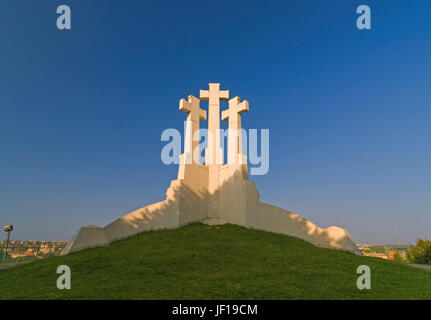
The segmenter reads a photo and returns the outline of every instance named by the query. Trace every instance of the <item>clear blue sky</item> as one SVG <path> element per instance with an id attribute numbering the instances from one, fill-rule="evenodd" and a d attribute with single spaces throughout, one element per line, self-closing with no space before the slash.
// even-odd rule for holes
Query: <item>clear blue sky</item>
<path id="1" fill-rule="evenodd" d="M 403 243 L 413 242 L 417 237 L 431 238 L 431 4 L 430 0 L 400 1 L 393 0 L 331 1 L 110 1 L 21 1 L 3 0 L 0 6 L 0 224 L 15 224 L 14 239 L 69 239 L 82 225 L 93 224 L 103 226 L 134 209 L 163 199 L 166 188 L 177 173 L 177 167 L 163 165 L 160 159 L 162 130 L 171 127 L 182 129 L 185 113 L 178 111 L 178 100 L 190 94 L 196 95 L 211 82 L 220 82 L 222 87 L 250 101 L 250 112 L 243 116 L 244 128 L 270 128 L 270 169 L 268 175 L 252 178 L 260 189 L 261 200 L 295 212 L 323 227 L 336 225 L 347 228 L 356 242 L 395 243 L 397 227 Z M 61 4 L 70 5 L 72 12 L 72 31 L 59 31 L 56 27 L 56 7 Z M 356 28 L 356 6 L 369 4 L 372 11 L 372 31 L 361 31 Z"/>

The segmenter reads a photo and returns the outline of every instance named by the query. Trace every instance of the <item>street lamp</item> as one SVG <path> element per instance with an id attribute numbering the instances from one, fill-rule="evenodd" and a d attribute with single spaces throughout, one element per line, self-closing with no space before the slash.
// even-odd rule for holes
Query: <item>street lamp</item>
<path id="1" fill-rule="evenodd" d="M 4 230 L 7 234 L 7 237 L 5 249 L 3 257 L 3 263 L 5 262 L 7 250 L 8 249 L 8 245 L 10 237 L 10 232 L 13 231 L 13 225 L 6 225 L 5 227 L 4 225 Z"/>

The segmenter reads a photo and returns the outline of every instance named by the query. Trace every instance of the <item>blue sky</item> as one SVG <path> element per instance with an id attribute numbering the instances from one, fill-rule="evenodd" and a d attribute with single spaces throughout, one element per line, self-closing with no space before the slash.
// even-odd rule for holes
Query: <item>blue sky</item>
<path id="1" fill-rule="evenodd" d="M 15 224 L 14 239 L 69 239 L 80 226 L 91 224 L 103 226 L 130 211 L 162 199 L 171 180 L 176 178 L 177 166 L 164 166 L 160 159 L 161 132 L 168 127 L 182 129 L 185 113 L 178 111 L 178 100 L 207 88 L 208 82 L 221 82 L 221 88 L 250 101 L 250 112 L 242 116 L 244 128 L 270 128 L 270 170 L 266 176 L 252 176 L 260 191 L 261 200 L 295 212 L 323 227 L 337 225 L 348 229 L 356 242 L 395 243 L 398 228 L 403 243 L 413 242 L 417 237 L 431 238 L 431 151 L 430 147 L 431 93 L 431 2 L 425 0 L 407 1 L 337 1 L 164 1 L 16 1 L 2 0 L 0 7 L 0 224 Z M 356 8 L 363 3 L 371 6 L 373 30 L 361 31 L 356 28 Z M 70 5 L 72 13 L 72 30 L 61 31 L 56 28 L 56 7 L 62 4 Z"/>

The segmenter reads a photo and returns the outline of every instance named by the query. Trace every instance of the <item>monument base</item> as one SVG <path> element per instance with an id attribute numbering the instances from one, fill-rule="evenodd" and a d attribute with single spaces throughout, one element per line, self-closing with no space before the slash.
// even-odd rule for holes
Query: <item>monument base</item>
<path id="1" fill-rule="evenodd" d="M 102 228 L 94 226 L 83 227 L 72 244 L 65 249 L 64 254 L 92 247 L 100 246 L 144 231 L 175 228 L 194 222 L 201 222 L 209 225 L 234 224 L 250 228 L 283 234 L 300 238 L 317 246 L 347 251 L 360 255 L 360 252 L 347 230 L 334 226 L 323 229 L 303 217 L 288 211 L 259 201 L 259 193 L 254 183 L 242 174 L 244 170 L 232 170 L 230 177 L 221 181 L 221 187 L 214 193 L 203 192 L 200 188 L 195 185 L 190 186 L 186 179 L 172 181 L 166 193 L 166 200 L 141 208 L 130 213 Z M 210 216 L 208 208 L 210 202 L 217 203 L 218 216 Z M 202 170 L 198 164 L 193 170 Z M 188 169 L 193 167 L 185 168 L 186 175 Z M 222 165 L 220 170 L 226 170 Z M 206 182 L 205 178 L 201 181 Z"/>
<path id="2" fill-rule="evenodd" d="M 190 94 L 187 100 L 181 98 L 178 109 L 187 113 L 187 120 L 184 153 L 180 157 L 180 163 L 177 180 L 173 180 L 166 193 L 166 200 L 141 208 L 126 215 L 103 228 L 92 226 L 82 228 L 75 240 L 65 253 L 105 244 L 143 231 L 177 227 L 194 222 L 201 222 L 212 225 L 228 223 L 297 237 L 319 246 L 349 251 L 360 254 L 359 250 L 346 230 L 335 226 L 323 229 L 296 214 L 259 201 L 259 193 L 254 183 L 248 179 L 247 157 L 243 154 L 241 114 L 249 111 L 248 100 L 241 101 L 238 96 L 229 100 L 229 107 L 222 112 L 222 121 L 229 121 L 228 144 L 228 164 L 223 164 L 223 151 L 220 147 L 220 101 L 229 99 L 229 90 L 220 90 L 220 83 L 209 83 L 209 90 L 201 90 L 199 99 Z M 199 136 L 200 122 L 207 118 L 207 112 L 199 107 L 200 100 L 208 100 L 208 127 L 209 133 L 208 146 L 205 150 L 205 165 L 193 161 L 193 154 L 200 143 L 192 137 Z"/>

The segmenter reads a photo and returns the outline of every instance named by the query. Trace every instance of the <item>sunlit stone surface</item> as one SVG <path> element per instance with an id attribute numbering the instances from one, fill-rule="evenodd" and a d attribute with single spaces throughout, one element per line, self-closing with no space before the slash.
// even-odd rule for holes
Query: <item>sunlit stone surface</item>
<path id="1" fill-rule="evenodd" d="M 229 130 L 228 137 L 228 163 L 221 164 L 223 152 L 220 147 L 220 101 L 229 99 L 229 90 L 220 90 L 220 83 L 209 83 L 209 90 L 200 90 L 200 99 L 190 95 L 187 100 L 181 98 L 178 109 L 187 113 L 187 121 L 184 152 L 181 156 L 177 180 L 172 180 L 167 192 L 165 200 L 136 210 L 122 217 L 103 228 L 89 226 L 81 228 L 73 243 L 66 249 L 65 253 L 107 244 L 111 241 L 129 236 L 147 230 L 166 228 L 175 228 L 185 224 L 198 221 L 207 224 L 219 224 L 230 223 L 297 237 L 319 246 L 360 253 L 347 230 L 334 226 L 323 229 L 304 218 L 288 211 L 259 201 L 259 193 L 255 185 L 248 177 L 247 157 L 242 153 L 241 128 L 241 115 L 249 110 L 249 104 L 247 100 L 240 101 L 239 97 L 232 98 L 229 102 L 229 109 L 222 111 L 222 121 L 228 121 Z M 208 100 L 208 129 L 212 139 L 208 139 L 208 146 L 205 152 L 205 164 L 196 163 L 193 159 L 193 153 L 199 142 L 192 139 L 194 134 L 200 130 L 200 121 L 207 120 L 207 112 L 199 107 L 202 100 Z"/>

